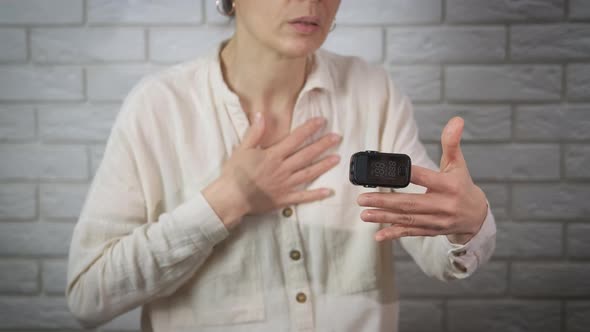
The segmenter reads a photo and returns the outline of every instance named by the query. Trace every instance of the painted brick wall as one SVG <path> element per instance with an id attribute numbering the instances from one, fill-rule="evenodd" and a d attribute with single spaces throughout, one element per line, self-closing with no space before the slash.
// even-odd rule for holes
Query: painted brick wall
<path id="1" fill-rule="evenodd" d="M 386 67 L 399 85 L 414 99 L 421 136 L 434 160 L 440 159 L 439 139 L 442 127 L 451 116 L 460 115 L 467 121 L 462 144 L 473 177 L 488 195 L 498 222 L 498 242 L 494 260 L 468 280 L 446 284 L 427 278 L 403 251 L 396 250 L 401 303 L 401 331 L 587 331 L 590 324 L 590 112 L 590 0 L 343 0 L 335 29 L 324 47 L 341 53 L 357 55 Z M 0 331 L 80 330 L 69 314 L 64 299 L 66 259 L 72 229 L 123 97 L 144 74 L 204 53 L 232 31 L 226 20 L 215 12 L 214 0 L 0 0 Z M 101 331 L 132 331 L 138 328 L 139 312 L 135 310 L 103 327 Z"/>

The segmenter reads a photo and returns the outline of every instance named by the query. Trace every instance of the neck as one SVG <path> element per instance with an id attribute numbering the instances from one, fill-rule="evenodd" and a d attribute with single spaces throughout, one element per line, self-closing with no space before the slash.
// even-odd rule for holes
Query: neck
<path id="1" fill-rule="evenodd" d="M 253 47 L 258 43 L 244 40 L 235 34 L 221 51 L 221 59 L 224 78 L 229 86 L 239 97 L 245 112 L 251 114 L 258 111 L 277 115 L 292 111 L 298 95 L 306 80 L 309 64 L 305 57 L 289 58 L 265 47 Z"/>

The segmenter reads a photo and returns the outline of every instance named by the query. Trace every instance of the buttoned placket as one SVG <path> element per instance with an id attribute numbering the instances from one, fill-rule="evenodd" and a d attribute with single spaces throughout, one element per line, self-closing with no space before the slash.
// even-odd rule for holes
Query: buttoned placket
<path id="1" fill-rule="evenodd" d="M 285 278 L 285 284 L 292 326 L 293 331 L 314 331 L 313 296 L 311 292 L 311 285 L 306 268 L 301 235 L 297 218 L 296 205 L 292 205 L 276 211 L 276 216 L 279 220 L 278 227 L 278 232 L 280 247 L 281 263 Z M 223 98 L 228 115 L 240 142 L 243 138 L 250 124 L 248 119 L 240 104 L 238 97 L 225 86 L 222 87 L 225 91 Z M 305 85 L 301 91 L 295 104 L 290 125 L 290 132 L 304 123 L 309 116 L 311 103 L 310 99 L 313 89 L 313 85 Z M 223 80 L 219 71 L 217 79 Z"/>
<path id="2" fill-rule="evenodd" d="M 295 331 L 313 331 L 314 326 L 313 305 L 310 280 L 306 269 L 305 260 L 305 253 L 302 252 L 303 246 L 297 213 L 297 205 L 291 205 L 284 208 L 277 212 L 280 220 L 280 244 L 281 260 L 285 277 L 285 284 L 288 296 L 289 310 L 292 319 L 292 329 Z M 298 97 L 294 109 L 292 118 L 290 131 L 303 123 L 307 117 L 304 111 L 309 111 L 309 91 L 304 90 Z M 306 105 L 305 109 L 302 105 Z"/>
<path id="3" fill-rule="evenodd" d="M 289 309 L 292 323 L 292 327 L 294 331 L 313 331 L 314 322 L 312 297 L 309 279 L 305 265 L 305 256 L 302 251 L 303 247 L 298 223 L 296 210 L 295 206 L 288 206 L 277 212 L 279 220 L 280 230 L 280 248 L 282 267 L 284 272 L 286 289 L 287 289 Z"/>
<path id="4" fill-rule="evenodd" d="M 278 224 L 281 261 L 285 279 L 285 285 L 288 296 L 289 311 L 292 323 L 292 329 L 295 331 L 313 331 L 314 326 L 313 307 L 310 281 L 308 275 L 305 264 L 305 258 L 302 251 L 303 246 L 297 218 L 296 205 L 292 205 L 276 211 L 276 216 L 279 220 Z M 234 102 L 227 105 L 229 113 L 235 129 L 238 134 L 242 138 L 249 125 L 248 120 L 240 106 Z M 298 113 L 299 98 L 294 109 L 290 132 L 306 117 Z"/>

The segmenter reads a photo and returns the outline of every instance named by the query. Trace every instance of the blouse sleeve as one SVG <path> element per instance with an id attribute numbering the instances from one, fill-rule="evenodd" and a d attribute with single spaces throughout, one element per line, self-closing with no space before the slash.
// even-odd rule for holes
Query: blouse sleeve
<path id="1" fill-rule="evenodd" d="M 402 246 L 426 274 L 444 281 L 468 277 L 480 266 L 489 260 L 495 249 L 496 230 L 495 221 L 488 202 L 487 215 L 478 233 L 467 243 L 463 245 L 451 243 L 446 235 L 430 237 L 404 237 L 400 239 Z M 439 172 L 439 167 L 430 159 L 424 146 L 419 139 L 419 131 L 415 121 L 413 108 L 409 98 L 401 93 L 387 76 L 388 94 L 388 101 L 382 131 L 381 150 L 396 153 L 403 153 L 410 156 L 413 164 L 434 170 Z M 394 192 L 417 193 L 426 193 L 425 187 L 411 183 L 407 188 L 395 188 Z"/>
<path id="2" fill-rule="evenodd" d="M 144 165 L 138 164 L 136 156 L 146 153 L 148 141 L 137 139 L 132 114 L 150 108 L 142 92 L 135 89 L 126 99 L 108 138 L 104 155 L 90 186 L 73 234 L 69 254 L 66 296 L 70 310 L 85 327 L 95 327 L 155 298 L 171 294 L 196 272 L 210 254 L 214 245 L 227 237 L 228 231 L 200 192 L 169 212 L 160 214 L 156 222 L 148 222 L 145 192 L 150 186 L 141 186 L 151 179 L 140 179 Z"/>

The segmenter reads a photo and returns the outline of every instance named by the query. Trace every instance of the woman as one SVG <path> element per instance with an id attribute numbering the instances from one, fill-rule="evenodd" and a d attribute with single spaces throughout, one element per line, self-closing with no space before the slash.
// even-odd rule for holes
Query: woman
<path id="1" fill-rule="evenodd" d="M 331 29 L 340 1 L 240 0 L 217 3 L 227 15 L 235 15 L 236 33 L 210 55 L 177 65 L 144 79 L 128 95 L 114 125 L 103 158 L 91 186 L 73 235 L 69 261 L 67 295 L 70 308 L 85 326 L 97 326 L 135 307 L 142 306 L 142 331 L 388 331 L 397 330 L 397 304 L 392 265 L 392 240 L 398 239 L 425 273 L 442 280 L 465 278 L 491 257 L 495 241 L 495 224 L 485 195 L 472 181 L 459 146 L 463 123 L 459 117 L 449 121 L 442 135 L 443 154 L 440 170 L 428 157 L 418 137 L 410 103 L 392 83 L 383 69 L 353 57 L 344 57 L 319 49 Z M 347 160 L 352 153 L 368 149 L 409 154 L 413 161 L 411 185 L 403 190 L 378 192 L 349 184 Z"/>

